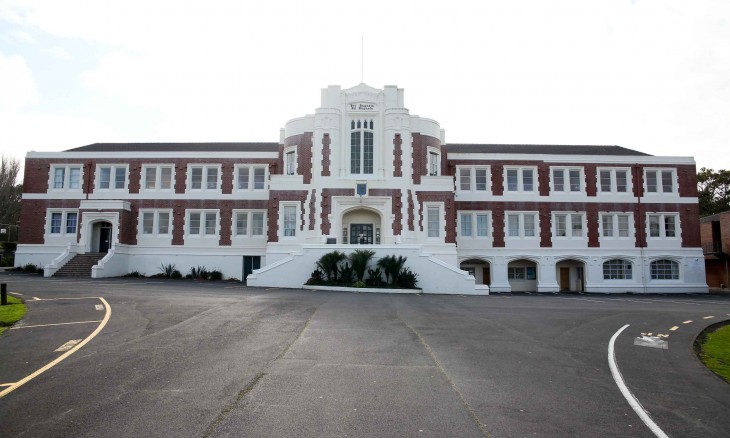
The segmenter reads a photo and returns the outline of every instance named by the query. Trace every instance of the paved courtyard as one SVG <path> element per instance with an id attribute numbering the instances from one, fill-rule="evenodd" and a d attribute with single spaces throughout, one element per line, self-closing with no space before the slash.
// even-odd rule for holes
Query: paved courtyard
<path id="1" fill-rule="evenodd" d="M 236 283 L 121 279 L 103 280 L 45 279 L 31 276 L 3 274 L 0 280 L 27 301 L 29 312 L 24 320 L 0 339 L 0 429 L 0 436 L 138 437 L 341 436 L 567 437 L 617 436 L 730 437 L 730 387 L 702 366 L 692 352 L 693 338 L 707 326 L 730 318 L 730 297 L 685 295 L 569 295 L 505 294 L 486 297 L 370 294 L 249 288 Z M 651 423 L 641 419 L 620 388 L 622 383 Z M 609 349 L 613 344 L 616 370 L 611 371 Z"/>

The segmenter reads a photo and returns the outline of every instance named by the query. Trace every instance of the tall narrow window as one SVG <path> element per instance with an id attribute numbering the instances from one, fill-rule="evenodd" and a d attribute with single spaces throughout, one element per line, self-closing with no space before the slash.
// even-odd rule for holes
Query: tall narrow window
<path id="1" fill-rule="evenodd" d="M 295 236 L 296 232 L 296 206 L 286 206 L 283 208 L 284 220 L 284 236 L 291 237 Z"/>
<path id="2" fill-rule="evenodd" d="M 518 170 L 516 169 L 508 169 L 507 172 L 507 185 L 508 191 L 517 191 L 518 189 L 519 182 L 518 181 Z"/>
<path id="3" fill-rule="evenodd" d="M 191 188 L 194 189 L 202 189 L 203 168 L 201 167 L 194 167 L 190 170 L 192 170 L 191 179 Z"/>
<path id="4" fill-rule="evenodd" d="M 573 192 L 579 192 L 581 188 L 580 179 L 580 172 L 579 170 L 571 169 L 569 171 L 570 191 Z"/>
<path id="5" fill-rule="evenodd" d="M 190 223 L 189 221 L 188 234 L 195 235 L 201 234 L 200 233 L 200 225 L 201 213 L 190 213 L 189 217 Z"/>
<path id="6" fill-rule="evenodd" d="M 535 215 L 530 214 L 526 214 L 523 216 L 524 224 L 524 236 L 529 237 L 534 237 L 536 233 L 535 226 Z"/>
<path id="7" fill-rule="evenodd" d="M 143 234 L 153 234 L 154 226 L 154 212 L 144 212 L 143 215 L 142 226 L 143 224 Z"/>
<path id="8" fill-rule="evenodd" d="M 477 224 L 477 237 L 484 237 L 488 236 L 488 215 L 484 214 L 476 214 Z"/>
<path id="9" fill-rule="evenodd" d="M 427 210 L 428 234 L 428 237 L 439 237 L 440 220 L 439 207 L 429 207 Z"/>
<path id="10" fill-rule="evenodd" d="M 611 179 L 611 171 L 609 170 L 604 170 L 600 171 L 600 183 L 601 191 L 604 192 L 611 192 L 612 188 Z"/>
<path id="11" fill-rule="evenodd" d="M 295 175 L 296 173 L 296 152 L 293 150 L 286 153 L 286 164 L 285 162 L 286 170 L 286 174 L 289 175 Z"/>
<path id="12" fill-rule="evenodd" d="M 100 170 L 100 180 L 99 188 L 102 189 L 109 189 L 110 187 L 111 173 L 111 168 L 107 167 L 102 167 Z"/>
<path id="13" fill-rule="evenodd" d="M 650 192 L 657 192 L 657 171 L 648 171 L 646 172 L 647 182 L 647 191 Z"/>
<path id="14" fill-rule="evenodd" d="M 472 214 L 461 214 L 461 236 L 466 237 L 472 237 Z"/>
<path id="15" fill-rule="evenodd" d="M 161 167 L 160 189 L 171 189 L 172 185 L 172 167 Z"/>
<path id="16" fill-rule="evenodd" d="M 613 226 L 614 228 L 613 221 L 613 215 L 609 215 L 607 214 L 602 216 L 602 222 L 603 236 L 606 237 L 613 237 Z"/>
<path id="17" fill-rule="evenodd" d="M 51 216 L 51 220 L 50 233 L 53 234 L 60 234 L 61 232 L 62 213 L 52 213 Z"/>
<path id="18" fill-rule="evenodd" d="M 56 189 L 60 189 L 64 188 L 65 174 L 65 168 L 55 168 L 54 173 L 54 186 L 52 186 Z"/>
<path id="19" fill-rule="evenodd" d="M 487 169 L 475 169 L 476 191 L 487 191 Z"/>
<path id="20" fill-rule="evenodd" d="M 76 189 L 80 188 L 81 170 L 82 169 L 75 167 L 73 167 L 69 169 L 69 189 Z"/>
<path id="21" fill-rule="evenodd" d="M 437 176 L 439 173 L 440 158 L 438 153 L 434 152 L 429 152 L 429 175 L 432 176 Z"/>
<path id="22" fill-rule="evenodd" d="M 661 172 L 662 178 L 662 186 L 663 190 L 662 191 L 666 193 L 670 193 L 674 191 L 673 186 L 674 188 L 673 179 L 673 172 L 671 171 L 663 171 Z"/>
<path id="23" fill-rule="evenodd" d="M 553 172 L 553 187 L 555 191 L 565 191 L 564 173 L 562 169 L 554 169 Z"/>
<path id="24" fill-rule="evenodd" d="M 508 217 L 508 236 L 513 237 L 517 237 L 520 235 L 520 231 L 519 220 L 520 216 L 515 214 L 516 215 L 510 214 Z"/>
<path id="25" fill-rule="evenodd" d="M 209 167 L 207 170 L 207 177 L 206 179 L 207 183 L 206 188 L 212 190 L 217 189 L 218 179 L 218 169 L 214 167 Z"/>
<path id="26" fill-rule="evenodd" d="M 616 191 L 622 193 L 628 192 L 627 191 L 628 184 L 627 181 L 627 171 L 623 170 L 617 170 L 616 173 Z"/>
<path id="27" fill-rule="evenodd" d="M 171 215 L 167 212 L 162 212 L 158 213 L 158 234 L 168 234 L 169 232 L 169 215 Z"/>
<path id="28" fill-rule="evenodd" d="M 253 212 L 252 215 L 252 219 L 251 236 L 262 236 L 264 233 L 264 212 Z"/>
<path id="29" fill-rule="evenodd" d="M 526 191 L 533 191 L 534 189 L 533 177 L 533 173 L 532 169 L 523 169 L 522 171 L 523 183 L 523 190 Z"/>
<path id="30" fill-rule="evenodd" d="M 555 216 L 556 222 L 556 236 L 559 237 L 566 237 L 567 233 L 567 226 L 566 224 L 567 216 L 563 214 L 560 214 Z"/>
<path id="31" fill-rule="evenodd" d="M 236 218 L 236 235 L 241 236 L 246 236 L 248 232 L 248 213 L 237 213 Z"/>
<path id="32" fill-rule="evenodd" d="M 459 176 L 460 190 L 467 191 L 471 190 L 471 168 L 461 168 L 459 171 Z"/>
<path id="33" fill-rule="evenodd" d="M 261 167 L 256 167 L 258 168 L 254 168 L 254 189 L 257 190 L 263 190 L 265 187 L 265 175 L 266 169 Z"/>
<path id="34" fill-rule="evenodd" d="M 617 216 L 618 222 L 618 233 L 619 237 L 629 237 L 629 216 L 627 215 L 619 215 Z"/>
<path id="35" fill-rule="evenodd" d="M 126 169 L 122 167 L 116 167 L 115 169 L 115 173 L 114 188 L 117 189 L 125 189 Z"/>
<path id="36" fill-rule="evenodd" d="M 72 212 L 74 213 L 67 213 L 66 220 L 66 233 L 69 234 L 75 234 L 77 229 L 78 213 Z"/>
<path id="37" fill-rule="evenodd" d="M 211 212 L 207 212 L 205 215 L 205 235 L 212 235 L 216 234 L 217 213 Z"/>
<path id="38" fill-rule="evenodd" d="M 156 171 L 157 171 L 156 167 L 147 167 L 145 170 L 145 188 L 148 189 L 155 189 L 156 187 Z"/>
<path id="39" fill-rule="evenodd" d="M 350 161 L 350 174 L 374 174 L 374 143 L 373 120 L 358 120 L 351 122 Z"/>
<path id="40" fill-rule="evenodd" d="M 249 190 L 249 167 L 243 167 L 238 169 L 238 182 L 237 186 L 239 190 Z"/>

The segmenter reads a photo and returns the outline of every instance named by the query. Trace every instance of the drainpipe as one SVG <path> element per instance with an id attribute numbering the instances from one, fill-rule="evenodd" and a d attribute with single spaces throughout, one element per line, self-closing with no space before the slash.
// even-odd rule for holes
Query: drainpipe
<path id="1" fill-rule="evenodd" d="M 645 257 L 645 249 L 647 236 L 646 235 L 646 225 L 645 216 L 642 210 L 641 197 L 643 194 L 643 183 L 641 179 L 641 168 L 638 164 L 633 166 L 634 176 L 634 180 L 636 183 L 635 191 L 636 195 L 638 212 L 638 220 L 640 225 L 639 229 L 641 238 L 639 242 L 640 254 L 641 279 L 643 292 L 646 294 L 647 290 L 646 278 L 644 269 Z"/>

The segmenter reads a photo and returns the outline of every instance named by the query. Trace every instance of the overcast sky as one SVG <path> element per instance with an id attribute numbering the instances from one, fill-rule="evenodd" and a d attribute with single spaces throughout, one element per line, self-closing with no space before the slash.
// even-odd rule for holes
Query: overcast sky
<path id="1" fill-rule="evenodd" d="M 694 155 L 699 167 L 730 168 L 730 1 L 673 0 L 429 1 L 153 1 L 3 0 L 0 4 L 0 143 L 3 154 L 22 158 L 28 150 L 59 151 L 96 142 L 237 141 L 278 141 L 279 130 L 288 119 L 312 113 L 319 104 L 320 89 L 333 83 L 348 88 L 361 83 L 361 36 L 364 40 L 364 82 L 372 86 L 397 85 L 405 89 L 405 101 L 412 114 L 436 119 L 446 131 L 446 142 L 621 145 L 656 155 Z"/>

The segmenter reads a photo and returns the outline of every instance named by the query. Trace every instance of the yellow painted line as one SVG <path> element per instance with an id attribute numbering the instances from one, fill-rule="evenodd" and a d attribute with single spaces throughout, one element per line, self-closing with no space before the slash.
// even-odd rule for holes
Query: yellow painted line
<path id="1" fill-rule="evenodd" d="M 711 319 L 715 317 L 713 316 L 705 316 L 707 317 L 703 317 L 703 319 Z"/>
<path id="2" fill-rule="evenodd" d="M 669 329 L 671 331 L 675 331 L 679 328 L 678 326 L 674 326 Z"/>
<path id="3" fill-rule="evenodd" d="M 11 386 L 15 384 L 13 383 L 2 383 L 4 384 L 0 384 L 0 387 L 7 386 Z"/>
<path id="4" fill-rule="evenodd" d="M 25 326 L 13 327 L 10 328 L 10 330 L 15 330 L 29 328 L 44 327 L 64 325 L 80 324 L 91 323 L 97 323 L 103 321 L 101 320 L 96 320 L 92 321 L 87 321 L 71 322 L 61 323 L 45 324 Z"/>
<path id="5" fill-rule="evenodd" d="M 686 320 L 688 321 L 684 321 L 683 324 L 688 324 L 694 322 L 691 320 Z"/>
<path id="6" fill-rule="evenodd" d="M 97 328 L 87 337 L 81 342 L 65 353 L 46 365 L 27 376 L 19 381 L 14 383 L 6 389 L 0 392 L 0 398 L 1 398 L 53 367 L 77 351 L 99 334 L 108 322 L 111 316 L 111 308 L 107 301 L 102 297 L 95 297 L 102 301 L 106 308 L 105 316 Z"/>

